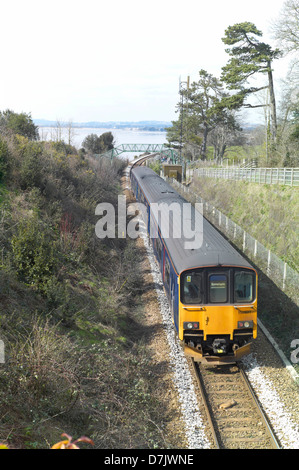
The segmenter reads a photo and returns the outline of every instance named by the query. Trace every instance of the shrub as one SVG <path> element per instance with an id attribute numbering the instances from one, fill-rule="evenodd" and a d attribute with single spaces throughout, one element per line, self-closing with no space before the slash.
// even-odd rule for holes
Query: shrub
<path id="1" fill-rule="evenodd" d="M 32 119 L 31 114 L 21 113 L 20 114 L 16 113 L 11 110 L 7 109 L 6 111 L 0 112 L 0 127 L 2 132 L 6 133 L 10 132 L 12 133 L 21 135 L 30 139 L 31 140 L 39 140 L 38 127 L 34 123 Z"/>
<path id="2" fill-rule="evenodd" d="M 20 185 L 23 190 L 28 188 L 37 187 L 41 189 L 44 187 L 43 181 L 44 167 L 42 159 L 43 149 L 42 151 L 42 146 L 40 143 L 32 142 L 28 142 L 23 151 L 23 154 L 21 159 L 20 176 Z"/>
<path id="3" fill-rule="evenodd" d="M 57 264 L 57 258 L 55 254 L 55 248 L 52 237 L 50 232 L 43 227 L 41 223 L 34 217 L 33 217 L 20 224 L 17 234 L 13 235 L 11 243 L 12 247 L 12 251 L 13 263 L 16 269 L 18 275 L 21 280 L 36 287 L 43 292 L 48 281 L 56 270 Z"/>
<path id="4" fill-rule="evenodd" d="M 0 183 L 4 179 L 7 173 L 8 166 L 9 152 L 8 147 L 5 141 L 1 139 L 0 140 Z"/>

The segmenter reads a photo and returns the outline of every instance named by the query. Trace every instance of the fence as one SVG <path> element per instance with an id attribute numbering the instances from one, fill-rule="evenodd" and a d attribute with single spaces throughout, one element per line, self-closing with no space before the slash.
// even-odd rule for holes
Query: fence
<path id="1" fill-rule="evenodd" d="M 276 184 L 294 186 L 299 186 L 299 168 L 231 168 L 202 168 L 194 170 L 194 175 L 199 176 L 237 180 L 242 180 L 262 184 Z"/>
<path id="2" fill-rule="evenodd" d="M 250 235 L 238 225 L 210 204 L 194 193 L 190 189 L 175 180 L 171 180 L 171 184 L 191 202 L 199 202 L 203 204 L 203 215 L 215 226 L 245 254 L 251 259 L 253 263 L 257 266 L 280 288 L 299 306 L 299 294 L 298 290 L 299 280 L 299 273 L 293 269 L 286 263 Z"/>

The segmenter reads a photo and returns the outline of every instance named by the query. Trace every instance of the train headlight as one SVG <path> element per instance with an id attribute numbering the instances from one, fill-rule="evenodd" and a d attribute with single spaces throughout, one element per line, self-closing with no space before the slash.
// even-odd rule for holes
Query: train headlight
<path id="1" fill-rule="evenodd" d="M 238 324 L 238 328 L 253 328 L 253 321 L 239 321 Z"/>
<path id="2" fill-rule="evenodd" d="M 183 324 L 183 328 L 186 330 L 199 329 L 199 323 L 197 322 L 184 322 Z"/>

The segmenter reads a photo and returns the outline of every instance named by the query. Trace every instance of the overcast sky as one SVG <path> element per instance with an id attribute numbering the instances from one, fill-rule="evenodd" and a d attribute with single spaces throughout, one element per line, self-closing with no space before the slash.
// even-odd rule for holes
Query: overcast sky
<path id="1" fill-rule="evenodd" d="M 239 22 L 251 21 L 264 33 L 263 41 L 275 45 L 269 31 L 270 21 L 276 19 L 283 4 L 284 0 L 191 0 L 187 1 L 163 0 L 80 0 L 52 0 L 46 2 L 42 0 L 1 0 L 0 111 L 9 108 L 17 112 L 30 112 L 33 118 L 39 119 L 85 121 L 126 121 L 155 120 L 168 121 L 178 118 L 174 108 L 179 99 L 179 76 L 184 81 L 189 74 L 192 81 L 197 81 L 199 69 L 204 69 L 216 76 L 220 76 L 221 67 L 225 65 L 229 57 L 225 52 L 225 46 L 221 40 L 227 27 Z M 275 79 L 286 74 L 286 66 L 278 61 L 274 63 Z"/>

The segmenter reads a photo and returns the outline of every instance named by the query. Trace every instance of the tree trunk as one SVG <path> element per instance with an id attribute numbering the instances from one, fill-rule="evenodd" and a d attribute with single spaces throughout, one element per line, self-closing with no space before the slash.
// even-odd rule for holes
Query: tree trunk
<path id="1" fill-rule="evenodd" d="M 272 134 L 272 139 L 274 144 L 276 143 L 277 133 L 277 124 L 276 105 L 273 78 L 271 67 L 271 61 L 268 61 L 268 78 L 269 84 L 270 104 L 271 128 Z"/>
<path id="2" fill-rule="evenodd" d="M 224 156 L 226 149 L 227 145 L 226 144 L 222 144 L 220 148 L 220 159 L 222 163 L 223 161 Z"/>
<path id="3" fill-rule="evenodd" d="M 202 145 L 202 160 L 206 160 L 207 156 L 206 158 L 207 141 L 209 130 L 207 125 L 205 123 L 204 126 L 203 140 Z"/>

